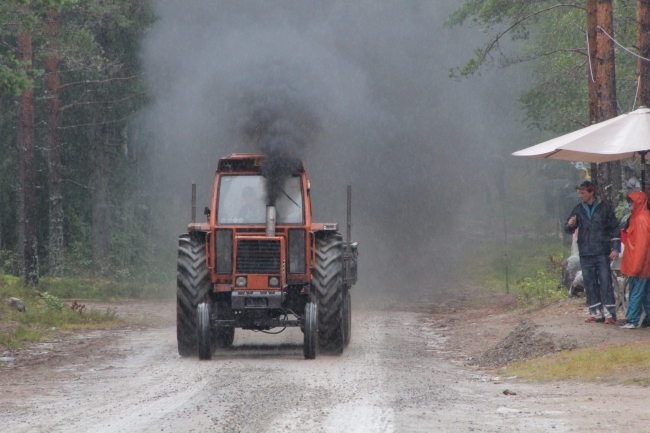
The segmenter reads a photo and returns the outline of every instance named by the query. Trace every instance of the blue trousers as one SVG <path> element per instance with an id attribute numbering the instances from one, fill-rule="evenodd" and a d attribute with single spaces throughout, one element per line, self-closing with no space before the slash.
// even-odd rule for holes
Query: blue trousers
<path id="1" fill-rule="evenodd" d="M 616 321 L 616 308 L 609 257 L 606 255 L 600 255 L 596 256 L 580 256 L 580 260 L 587 300 L 591 315 L 600 318 L 604 316 L 611 317 Z"/>
<path id="2" fill-rule="evenodd" d="M 640 320 L 642 306 L 645 311 L 646 315 L 650 314 L 650 297 L 647 292 L 650 280 L 649 278 L 631 277 L 629 279 L 629 302 L 626 317 L 626 322 L 638 325 Z"/>

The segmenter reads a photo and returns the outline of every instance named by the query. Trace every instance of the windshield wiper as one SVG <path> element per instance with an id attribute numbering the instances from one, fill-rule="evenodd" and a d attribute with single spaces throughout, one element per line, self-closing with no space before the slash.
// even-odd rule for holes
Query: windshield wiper
<path id="1" fill-rule="evenodd" d="M 289 196 L 284 190 L 285 189 L 282 189 L 282 193 L 290 200 L 299 208 L 300 208 L 300 205 Z"/>

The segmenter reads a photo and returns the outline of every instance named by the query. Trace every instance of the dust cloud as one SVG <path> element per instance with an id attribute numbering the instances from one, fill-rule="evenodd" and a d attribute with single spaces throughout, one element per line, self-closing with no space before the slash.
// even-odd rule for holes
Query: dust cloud
<path id="1" fill-rule="evenodd" d="M 513 104 L 522 86 L 512 72 L 505 71 L 459 82 L 448 78 L 448 70 L 470 58 L 481 36 L 467 28 L 445 29 L 442 22 L 461 2 L 437 0 L 357 1 L 314 0 L 292 1 L 179 1 L 161 0 L 156 3 L 159 20 L 143 42 L 142 54 L 152 102 L 143 116 L 145 135 L 152 148 L 150 179 L 156 190 L 162 214 L 160 224 L 167 223 L 173 237 L 183 232 L 189 220 L 190 182 L 199 184 L 199 203 L 208 205 L 217 159 L 231 153 L 267 151 L 282 154 L 290 147 L 292 156 L 303 158 L 310 176 L 315 222 L 339 222 L 345 230 L 345 184 L 353 185 L 353 239 L 360 243 L 359 289 L 367 296 L 380 291 L 410 292 L 435 289 L 452 262 L 462 258 L 464 242 L 457 229 L 467 221 L 467 202 L 482 200 L 484 185 L 493 181 L 488 162 L 492 156 L 512 152 L 511 133 L 521 129 Z M 171 257 L 176 243 L 170 242 Z"/>

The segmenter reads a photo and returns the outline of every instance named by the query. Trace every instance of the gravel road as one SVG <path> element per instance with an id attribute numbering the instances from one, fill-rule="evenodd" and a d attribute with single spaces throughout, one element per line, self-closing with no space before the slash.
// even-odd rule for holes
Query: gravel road
<path id="1" fill-rule="evenodd" d="M 90 348 L 81 356 L 61 356 L 63 361 L 8 369 L 0 372 L 0 430 L 4 432 L 432 432 L 456 432 L 647 431 L 647 388 L 566 383 L 535 384 L 487 376 L 474 367 L 464 366 L 463 358 L 447 349 L 444 325 L 431 315 L 405 311 L 355 310 L 352 342 L 343 356 L 303 360 L 301 332 L 292 328 L 277 336 L 238 330 L 233 348 L 216 353 L 210 362 L 178 357 L 173 324 L 82 334 L 74 337 Z M 505 388 L 518 395 L 503 395 Z"/>

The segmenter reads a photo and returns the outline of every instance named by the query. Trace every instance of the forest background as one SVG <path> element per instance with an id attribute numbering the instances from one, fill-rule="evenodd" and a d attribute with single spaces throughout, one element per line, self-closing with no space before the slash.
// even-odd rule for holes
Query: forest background
<path id="1" fill-rule="evenodd" d="M 37 285 L 40 278 L 88 278 L 132 281 L 173 286 L 176 237 L 167 220 L 169 203 L 160 200 L 150 163 L 156 152 L 156 143 L 140 125 L 142 112 L 151 102 L 140 56 L 141 40 L 157 21 L 154 0 L 8 0 L 0 4 L 0 272 L 24 277 L 26 284 Z M 457 57 L 457 63 L 449 65 L 451 78 L 461 79 L 496 68 L 513 68 L 526 87 L 510 110 L 529 129 L 514 139 L 490 144 L 485 151 L 486 163 L 473 165 L 477 169 L 463 173 L 463 182 L 485 184 L 486 189 L 467 194 L 470 201 L 487 192 L 491 199 L 480 201 L 481 221 L 471 220 L 468 225 L 485 225 L 488 238 L 501 241 L 508 231 L 511 239 L 549 236 L 559 242 L 558 223 L 567 180 L 573 187 L 577 170 L 568 163 L 530 162 L 508 157 L 513 150 L 592 124 L 588 78 L 592 75 L 588 52 L 587 1 L 560 5 L 554 2 L 510 0 L 489 1 L 458 1 L 446 24 L 450 27 L 469 24 L 482 32 L 474 58 Z M 640 103 L 638 58 L 616 47 L 615 91 L 613 103 L 618 114 L 631 110 Z M 647 2 L 611 1 L 615 38 L 632 52 L 644 54 L 638 46 L 639 26 L 636 10 Z M 467 165 L 461 161 L 454 170 L 462 172 Z M 463 229 L 446 220 L 439 225 Z M 508 254 L 505 243 L 498 251 Z"/>

